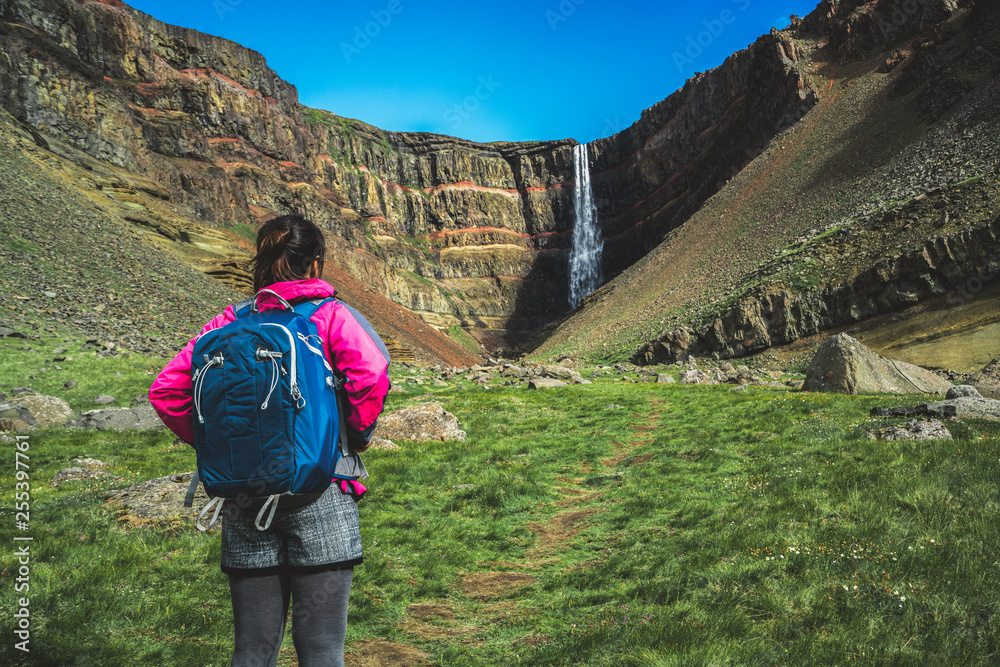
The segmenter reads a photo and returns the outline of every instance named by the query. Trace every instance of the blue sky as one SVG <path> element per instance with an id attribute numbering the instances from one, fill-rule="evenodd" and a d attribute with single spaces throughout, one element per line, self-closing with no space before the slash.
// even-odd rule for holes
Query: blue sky
<path id="1" fill-rule="evenodd" d="M 576 139 L 584 143 L 622 130 L 639 118 L 641 111 L 668 96 L 694 74 L 712 68 L 774 27 L 786 27 L 791 14 L 807 15 L 818 0 L 720 0 L 644 2 L 601 0 L 477 1 L 431 0 L 366 0 L 348 3 L 307 0 L 126 0 L 130 5 L 161 20 L 228 38 L 262 53 L 281 77 L 297 86 L 301 103 L 362 120 L 387 130 L 436 132 L 478 141 Z"/>

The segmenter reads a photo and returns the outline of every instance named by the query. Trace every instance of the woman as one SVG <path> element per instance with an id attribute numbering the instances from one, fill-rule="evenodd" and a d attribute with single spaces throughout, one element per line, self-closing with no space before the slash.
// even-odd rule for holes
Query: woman
<path id="1" fill-rule="evenodd" d="M 222 531 L 222 569 L 229 577 L 235 627 L 234 667 L 276 665 L 291 597 L 293 638 L 300 666 L 342 666 L 349 592 L 354 566 L 363 562 L 357 508 L 352 494 L 356 488 L 332 484 L 319 499 L 299 507 L 279 508 L 269 528 L 261 533 L 254 525 L 255 510 L 226 503 Z M 387 373 L 388 356 L 381 341 L 361 315 L 341 302 L 333 300 L 319 307 L 311 318 L 324 342 L 326 355 L 333 366 L 347 376 L 346 420 L 349 446 L 360 452 L 368 445 L 389 386 Z M 326 245 L 320 228 L 300 216 L 283 216 L 266 222 L 258 232 L 253 277 L 255 291 L 270 289 L 291 303 L 335 296 L 335 289 L 321 279 Z M 196 337 L 164 369 L 151 386 L 150 399 L 164 423 L 185 442 L 193 443 L 191 357 Z M 235 320 L 234 306 L 230 306 L 207 324 L 199 336 Z M 261 310 L 278 306 L 278 299 L 266 294 L 259 299 Z"/>

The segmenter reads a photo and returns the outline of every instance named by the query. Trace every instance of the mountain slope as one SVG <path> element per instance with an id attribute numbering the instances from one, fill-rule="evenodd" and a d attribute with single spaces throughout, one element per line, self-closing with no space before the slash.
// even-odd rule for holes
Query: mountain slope
<path id="1" fill-rule="evenodd" d="M 45 140 L 0 111 L 0 310 L 11 319 L 0 319 L 0 325 L 23 331 L 45 331 L 112 344 L 116 350 L 171 357 L 210 318 L 227 305 L 246 298 L 249 278 L 245 268 L 253 247 L 249 240 L 224 229 L 212 229 L 191 221 L 167 201 L 156 185 L 124 170 L 115 169 L 55 140 Z M 331 259 L 323 276 L 337 287 L 340 296 L 366 314 L 379 332 L 386 337 L 395 360 L 466 366 L 479 358 L 402 308 L 359 283 L 335 264 L 338 239 L 331 238 Z"/>
<path id="2" fill-rule="evenodd" d="M 785 31 L 773 31 L 658 103 L 625 131 L 593 143 L 588 152 L 605 248 L 603 273 L 619 277 L 584 303 L 580 311 L 535 339 L 539 357 L 570 351 L 594 358 L 654 362 L 698 354 L 739 356 L 942 295 L 991 265 L 974 248 L 993 244 L 992 149 L 995 145 L 996 3 L 980 0 L 871 1 L 823 0 L 814 12 Z M 298 104 L 296 89 L 270 69 L 261 55 L 227 40 L 164 24 L 115 0 L 0 0 L 0 103 L 17 121 L 30 149 L 53 153 L 35 161 L 78 197 L 108 205 L 170 261 L 195 268 L 237 288 L 246 285 L 245 263 L 254 225 L 275 214 L 298 213 L 314 219 L 328 234 L 344 294 L 366 302 L 401 342 L 433 360 L 468 359 L 468 353 L 440 332 L 469 331 L 491 348 L 505 348 L 567 313 L 567 263 L 572 226 L 572 140 L 479 144 L 441 135 L 391 132 Z M 940 225 L 930 211 L 952 212 Z"/>
<path id="3" fill-rule="evenodd" d="M 939 16 L 917 17 L 890 42 L 862 49 L 857 38 L 894 6 L 886 3 L 822 3 L 815 13 L 788 31 L 802 55 L 801 67 L 820 94 L 820 101 L 653 251 L 595 294 L 534 349 L 539 358 L 566 354 L 607 360 L 629 357 L 640 363 L 676 360 L 690 354 L 736 357 L 913 304 L 961 288 L 970 277 L 999 270 L 995 200 L 1000 121 L 995 111 L 998 100 L 998 9 L 994 3 L 949 3 Z"/>
<path id="4" fill-rule="evenodd" d="M 567 264 L 572 226 L 572 140 L 481 144 L 434 134 L 395 133 L 299 104 L 295 88 L 270 69 L 262 55 L 226 40 L 163 23 L 114 0 L 0 0 L 0 104 L 45 141 L 61 141 L 108 165 L 133 175 L 172 204 L 178 216 L 204 227 L 238 229 L 279 213 L 302 213 L 343 241 L 340 266 L 370 287 L 441 330 L 461 325 L 492 345 L 508 345 L 569 310 Z M 816 96 L 796 66 L 797 51 L 784 34 L 774 31 L 653 107 L 628 129 L 591 146 L 598 202 L 607 209 L 604 226 L 610 244 L 605 275 L 613 275 L 650 249 L 814 103 Z M 149 229 L 170 230 L 155 219 Z"/>
<path id="5" fill-rule="evenodd" d="M 244 296 L 193 268 L 179 263 L 174 256 L 146 240 L 144 232 L 121 217 L 124 212 L 105 194 L 89 197 L 65 181 L 65 168 L 57 156 L 35 145 L 31 135 L 17 127 L 5 114 L 0 114 L 0 235 L 0 310 L 3 314 L 0 324 L 28 334 L 46 332 L 113 345 L 122 350 L 157 356 L 172 356 L 215 313 Z"/>

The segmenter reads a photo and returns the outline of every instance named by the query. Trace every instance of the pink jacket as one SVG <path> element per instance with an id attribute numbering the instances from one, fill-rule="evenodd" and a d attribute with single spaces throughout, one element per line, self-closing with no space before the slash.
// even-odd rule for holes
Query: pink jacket
<path id="1" fill-rule="evenodd" d="M 367 436 L 383 408 L 383 403 L 390 385 L 387 372 L 388 361 L 364 327 L 344 304 L 338 301 L 325 304 L 316 311 L 312 317 L 325 344 L 325 351 L 331 364 L 348 378 L 346 387 L 348 400 L 345 410 L 348 429 Z M 233 306 L 228 306 L 225 311 L 217 316 L 169 362 L 153 383 L 149 393 L 150 401 L 165 425 L 184 441 L 193 443 L 191 358 L 193 347 L 198 338 L 208 331 L 224 326 L 236 319 Z M 268 287 L 290 302 L 335 296 L 335 289 L 322 279 L 274 283 Z M 278 300 L 266 294 L 258 301 L 262 310 L 278 307 Z"/>

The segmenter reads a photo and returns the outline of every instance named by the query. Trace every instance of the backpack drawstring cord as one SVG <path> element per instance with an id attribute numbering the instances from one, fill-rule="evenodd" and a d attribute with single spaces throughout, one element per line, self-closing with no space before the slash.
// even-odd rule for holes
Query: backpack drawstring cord
<path id="1" fill-rule="evenodd" d="M 267 498 L 257 515 L 255 522 L 256 528 L 260 531 L 266 530 L 270 525 L 275 515 L 278 505 L 280 494 L 273 494 Z M 262 518 L 270 505 L 270 512 L 263 526 L 261 524 Z"/>
<path id="2" fill-rule="evenodd" d="M 208 531 L 216 523 L 224 507 L 224 498 L 220 497 L 213 497 L 200 512 L 197 517 L 196 526 L 199 531 Z M 206 526 L 202 526 L 201 521 L 208 511 L 215 505 L 215 511 L 208 525 Z"/>
<path id="3" fill-rule="evenodd" d="M 202 390 L 208 369 L 214 365 L 222 365 L 224 358 L 220 355 L 210 358 L 204 354 L 205 365 L 197 371 L 194 377 L 193 398 L 195 408 L 199 423 L 204 424 L 204 418 L 201 411 L 202 399 Z"/>
<path id="4" fill-rule="evenodd" d="M 261 406 L 261 410 L 266 410 L 270 399 L 279 382 L 280 369 L 277 359 L 282 355 L 279 353 L 275 353 L 260 349 L 255 355 L 260 359 L 268 359 L 270 362 L 270 379 L 268 392 Z"/>

